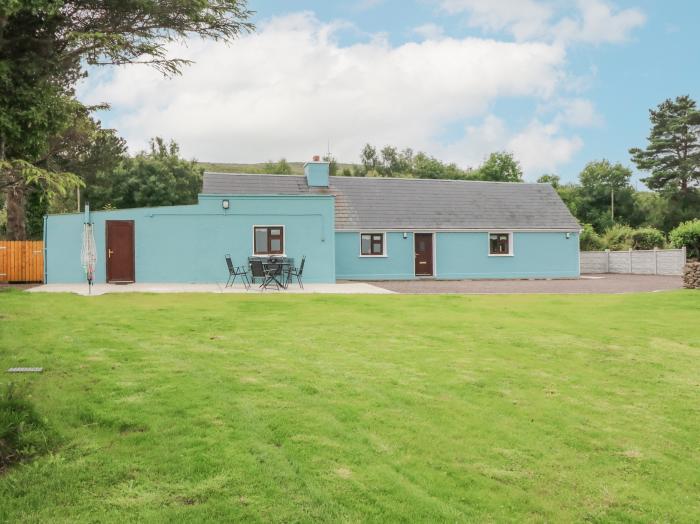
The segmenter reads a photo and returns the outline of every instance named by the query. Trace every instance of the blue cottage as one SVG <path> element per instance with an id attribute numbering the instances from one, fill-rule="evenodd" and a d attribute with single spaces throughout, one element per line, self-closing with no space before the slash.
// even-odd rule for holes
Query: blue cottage
<path id="1" fill-rule="evenodd" d="M 299 259 L 306 255 L 305 281 L 325 283 L 341 280 L 525 278 L 575 278 L 579 276 L 579 224 L 551 186 L 546 184 L 388 178 L 330 177 L 328 162 L 315 161 L 305 164 L 305 176 L 215 173 L 206 173 L 197 204 L 90 212 L 89 219 L 94 225 L 98 259 L 96 282 L 223 282 L 228 277 L 223 255 L 231 254 L 235 264 L 242 264 L 251 256 L 282 255 Z M 46 283 L 82 282 L 84 278 L 80 265 L 81 236 L 84 214 L 47 215 L 44 226 Z"/>

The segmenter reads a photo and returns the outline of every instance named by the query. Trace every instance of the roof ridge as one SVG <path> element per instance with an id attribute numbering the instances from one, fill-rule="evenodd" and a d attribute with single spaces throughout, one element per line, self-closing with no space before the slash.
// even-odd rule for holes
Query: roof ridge
<path id="1" fill-rule="evenodd" d="M 369 177 L 341 176 L 335 175 L 329 177 L 332 179 L 339 179 L 343 180 L 348 179 L 379 180 L 431 181 L 436 182 L 459 182 L 477 184 L 507 184 L 521 186 L 528 185 L 552 186 L 548 183 L 533 182 L 521 181 L 523 182 L 502 181 L 480 180 L 449 179 L 443 178 L 427 178 L 405 177 Z M 255 176 L 278 177 L 295 177 L 302 178 L 306 175 L 291 174 L 265 173 L 222 172 L 212 171 L 204 171 L 204 174 L 225 175 Z"/>
<path id="2" fill-rule="evenodd" d="M 265 176 L 288 177 L 298 177 L 300 178 L 305 176 L 303 175 L 292 174 L 288 174 L 258 173 L 253 173 L 231 172 L 227 172 L 207 171 L 205 170 L 203 174 L 205 175 L 209 174 L 220 175 L 232 175 L 255 176 Z"/>
<path id="3" fill-rule="evenodd" d="M 527 185 L 552 185 L 547 183 L 529 182 L 522 181 L 522 182 L 499 181 L 481 180 L 450 179 L 444 178 L 427 178 L 405 177 L 377 177 L 373 176 L 371 177 L 339 176 L 331 176 L 332 179 L 355 179 L 378 180 L 394 180 L 417 181 L 451 182 L 458 182 L 480 184 L 508 184 L 520 186 Z"/>

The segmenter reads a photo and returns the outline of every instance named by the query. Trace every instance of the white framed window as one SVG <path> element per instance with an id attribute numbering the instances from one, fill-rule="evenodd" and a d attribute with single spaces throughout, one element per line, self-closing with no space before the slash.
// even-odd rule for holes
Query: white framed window
<path id="1" fill-rule="evenodd" d="M 381 257 L 386 256 L 386 234 L 382 232 L 368 232 L 360 234 L 360 257 Z"/>
<path id="2" fill-rule="evenodd" d="M 513 232 L 500 232 L 496 233 L 488 233 L 488 252 L 489 256 L 513 256 Z"/>
<path id="3" fill-rule="evenodd" d="M 253 251 L 254 255 L 280 255 L 284 254 L 284 226 L 253 226 Z"/>

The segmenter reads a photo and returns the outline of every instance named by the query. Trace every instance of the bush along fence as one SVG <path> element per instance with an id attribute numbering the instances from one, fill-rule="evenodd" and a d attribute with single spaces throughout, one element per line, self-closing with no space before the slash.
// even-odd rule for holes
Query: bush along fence
<path id="1" fill-rule="evenodd" d="M 612 273 L 683 276 L 683 269 L 686 262 L 686 248 L 676 249 L 633 250 L 621 251 L 582 251 L 580 255 L 581 273 Z"/>
<path id="2" fill-rule="evenodd" d="M 684 287 L 690 289 L 700 289 L 700 262 L 690 262 L 685 265 L 683 276 L 684 283 Z"/>

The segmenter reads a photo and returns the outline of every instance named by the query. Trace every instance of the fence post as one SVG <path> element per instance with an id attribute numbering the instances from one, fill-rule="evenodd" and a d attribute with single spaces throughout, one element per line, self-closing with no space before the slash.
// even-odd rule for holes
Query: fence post
<path id="1" fill-rule="evenodd" d="M 682 247 L 682 253 L 683 265 L 684 267 L 687 262 L 687 249 L 685 245 L 683 246 Z"/>
<path id="2" fill-rule="evenodd" d="M 605 250 L 606 254 L 606 269 L 605 274 L 610 273 L 610 249 L 607 249 Z"/>
<path id="3" fill-rule="evenodd" d="M 629 274 L 633 274 L 632 267 L 632 248 L 629 248 L 628 253 L 628 262 Z"/>
<path id="4" fill-rule="evenodd" d="M 658 247 L 655 246 L 654 249 L 654 260 L 655 264 L 654 269 L 654 275 L 658 275 Z"/>

